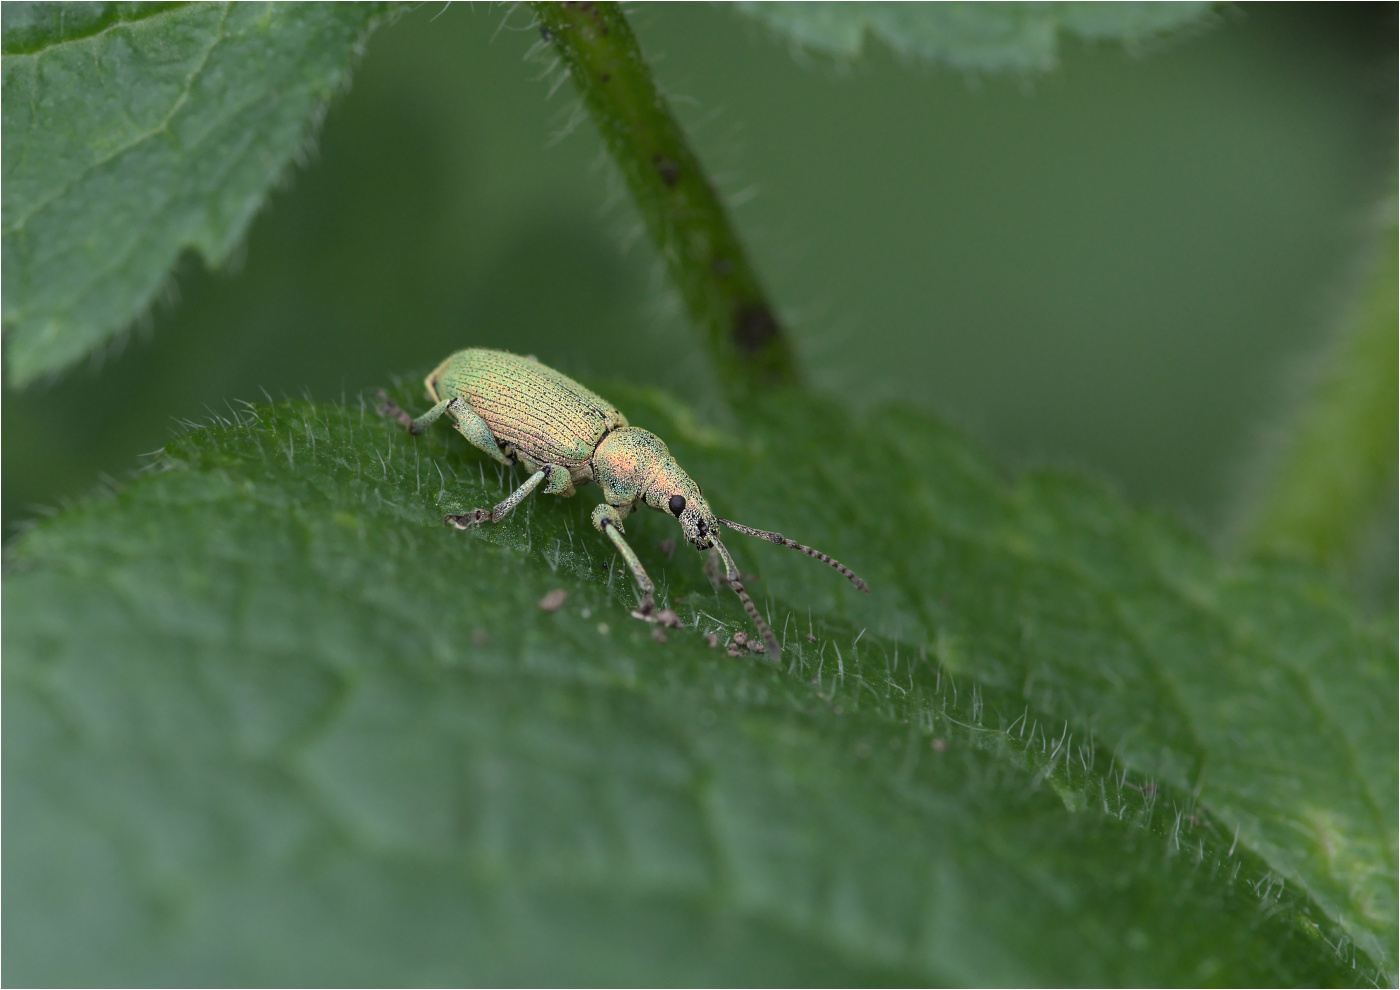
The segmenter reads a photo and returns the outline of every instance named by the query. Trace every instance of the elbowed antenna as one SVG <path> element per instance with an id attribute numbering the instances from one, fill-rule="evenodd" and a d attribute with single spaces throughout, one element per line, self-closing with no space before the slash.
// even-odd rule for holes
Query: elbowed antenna
<path id="1" fill-rule="evenodd" d="M 727 550 L 712 531 L 709 535 L 712 545 L 719 553 L 725 566 L 725 581 L 738 596 L 751 619 L 759 631 L 764 641 L 768 655 L 775 661 L 781 660 L 781 653 L 779 645 L 771 630 L 762 617 L 740 581 L 740 573 Z"/>
<path id="2" fill-rule="evenodd" d="M 732 530 L 776 544 L 787 546 L 822 561 L 842 574 L 860 591 L 870 593 L 867 583 L 843 564 L 826 554 L 786 538 L 775 532 L 763 531 L 730 521 L 719 517 L 717 521 Z"/>

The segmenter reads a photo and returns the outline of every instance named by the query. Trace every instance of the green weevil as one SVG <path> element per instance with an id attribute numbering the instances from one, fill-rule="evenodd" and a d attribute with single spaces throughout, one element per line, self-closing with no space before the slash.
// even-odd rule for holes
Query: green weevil
<path id="1" fill-rule="evenodd" d="M 487 521 L 498 522 L 542 483 L 545 493 L 571 497 L 577 485 L 593 481 L 600 485 L 604 501 L 591 514 L 592 525 L 611 540 L 631 571 L 642 593 L 634 618 L 679 627 L 681 621 L 671 609 L 656 609 L 654 585 L 633 548 L 625 541 L 623 520 L 639 503 L 676 517 L 686 540 L 698 550 L 715 550 L 723 564 L 723 581 L 737 594 L 773 658 L 779 657 L 778 643 L 741 583 L 741 574 L 717 534 L 718 526 L 798 550 L 835 568 L 859 590 L 869 592 L 865 581 L 832 557 L 779 535 L 715 517 L 700 488 L 678 464 L 662 440 L 649 431 L 631 426 L 618 408 L 574 380 L 532 358 L 497 350 L 470 348 L 452 354 L 424 380 L 433 407 L 415 419 L 380 392 L 381 412 L 405 426 L 410 434 L 420 434 L 445 413 L 466 440 L 503 465 L 523 464 L 531 474 L 515 491 L 494 507 L 445 516 L 444 522 L 461 530 Z"/>

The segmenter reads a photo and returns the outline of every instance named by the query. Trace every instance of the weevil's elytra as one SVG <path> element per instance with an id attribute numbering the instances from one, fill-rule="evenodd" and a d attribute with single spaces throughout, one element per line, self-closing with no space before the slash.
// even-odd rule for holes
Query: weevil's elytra
<path id="1" fill-rule="evenodd" d="M 472 348 L 453 354 L 424 380 L 433 407 L 415 419 L 380 393 L 381 411 L 417 435 L 445 414 L 468 441 L 501 464 L 522 463 L 531 473 L 523 484 L 495 507 L 445 517 L 444 523 L 463 529 L 488 521 L 498 522 L 542 483 L 546 493 L 570 498 L 579 484 L 597 482 L 604 498 L 592 514 L 592 524 L 612 542 L 629 567 L 643 596 L 634 617 L 679 628 L 680 620 L 671 609 L 656 610 L 654 585 L 624 535 L 623 519 L 641 504 L 676 517 L 686 540 L 698 550 L 715 550 L 724 568 L 723 580 L 737 594 L 774 660 L 779 657 L 779 645 L 741 583 L 741 575 L 717 534 L 719 526 L 800 551 L 835 568 L 862 592 L 870 590 L 863 580 L 830 556 L 776 534 L 715 517 L 698 486 L 675 461 L 662 439 L 630 424 L 616 407 L 580 384 L 534 359 L 494 350 Z"/>

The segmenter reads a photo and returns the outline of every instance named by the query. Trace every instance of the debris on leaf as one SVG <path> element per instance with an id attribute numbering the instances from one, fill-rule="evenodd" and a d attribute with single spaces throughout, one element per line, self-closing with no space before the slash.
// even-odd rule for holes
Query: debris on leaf
<path id="1" fill-rule="evenodd" d="M 551 613 L 556 611 L 561 608 L 567 597 L 567 592 L 560 587 L 550 591 L 539 601 L 538 606 L 542 611 Z"/>

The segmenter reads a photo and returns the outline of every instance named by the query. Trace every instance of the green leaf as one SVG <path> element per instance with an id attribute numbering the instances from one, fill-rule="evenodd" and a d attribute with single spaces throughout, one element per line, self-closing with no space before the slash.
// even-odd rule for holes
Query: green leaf
<path id="1" fill-rule="evenodd" d="M 848 60 L 861 55 L 867 31 L 901 55 L 971 71 L 1046 71 L 1056 66 L 1060 33 L 1067 33 L 1091 40 L 1139 41 L 1201 21 L 1213 9 L 1211 3 L 1038 3 L 740 2 L 738 8 L 803 47 Z"/>
<path id="2" fill-rule="evenodd" d="M 382 4 L 8 4 L 3 7 L 3 242 L 3 310 L 9 381 L 17 386 L 60 371 L 109 342 L 152 304 L 183 249 L 194 248 L 210 266 L 225 262 L 273 186 L 305 148 L 331 96 L 348 82 L 351 62 L 388 7 Z"/>
<path id="3" fill-rule="evenodd" d="M 659 642 L 627 613 L 636 600 L 615 555 L 587 522 L 594 498 L 528 500 L 503 524 L 462 534 L 442 527 L 441 515 L 495 502 L 518 481 L 443 428 L 412 439 L 363 408 L 280 402 L 180 436 L 139 479 L 43 522 L 14 547 L 5 584 L 6 965 L 12 982 L 433 983 L 1350 983 L 1393 978 L 1396 645 L 1308 571 L 1224 564 L 1173 525 L 1074 479 L 1037 473 L 1009 485 L 958 436 L 916 414 L 890 410 L 861 421 L 795 393 L 749 409 L 751 433 L 715 435 L 665 396 L 607 387 L 634 422 L 663 434 L 722 515 L 817 544 L 871 581 L 866 597 L 811 559 L 735 535 L 729 543 L 786 647 L 781 665 L 708 647 L 704 634 L 746 627 L 738 602 L 711 587 L 695 554 L 665 551 L 675 523 L 653 512 L 630 516 L 627 536 L 687 626 Z M 537 604 L 556 587 L 569 595 L 557 612 Z"/>

